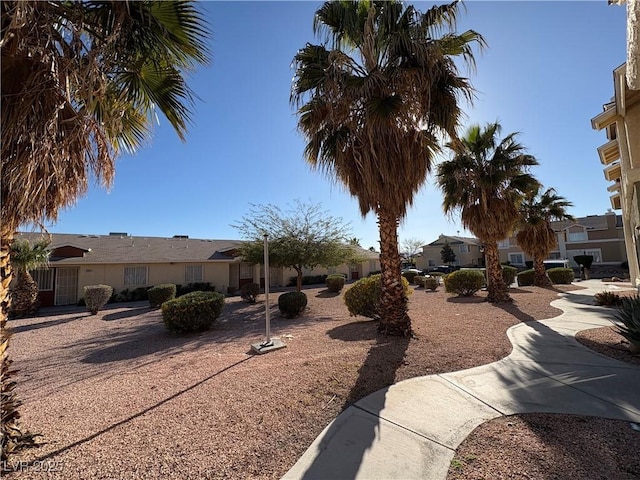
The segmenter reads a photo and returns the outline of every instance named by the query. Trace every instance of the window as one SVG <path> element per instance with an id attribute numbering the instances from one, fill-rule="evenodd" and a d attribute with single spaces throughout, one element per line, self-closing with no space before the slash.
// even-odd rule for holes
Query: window
<path id="1" fill-rule="evenodd" d="M 249 263 L 241 263 L 240 266 L 240 279 L 253 279 L 253 265 Z"/>
<path id="2" fill-rule="evenodd" d="M 508 249 L 510 246 L 510 242 L 509 238 L 503 240 L 498 242 L 498 248 L 501 249 Z"/>
<path id="3" fill-rule="evenodd" d="M 525 263 L 524 259 L 524 255 L 521 253 L 510 253 L 509 256 L 509 261 L 514 265 L 524 265 Z"/>
<path id="4" fill-rule="evenodd" d="M 569 233 L 568 236 L 568 241 L 571 242 L 576 242 L 587 241 L 588 237 L 587 232 L 583 231 L 584 232 L 577 232 Z"/>
<path id="5" fill-rule="evenodd" d="M 185 282 L 192 283 L 203 282 L 203 269 L 202 265 L 186 265 L 185 268 Z"/>
<path id="6" fill-rule="evenodd" d="M 470 246 L 468 245 L 460 245 L 459 248 L 459 253 L 469 253 L 470 251 Z"/>
<path id="7" fill-rule="evenodd" d="M 557 260 L 562 258 L 560 252 L 551 252 L 548 258 L 551 260 Z"/>
<path id="8" fill-rule="evenodd" d="M 144 266 L 140 266 L 136 267 L 124 267 L 124 286 L 146 286 L 148 283 L 148 267 Z"/>
<path id="9" fill-rule="evenodd" d="M 428 261 L 428 265 L 429 267 L 436 266 L 436 264 L 435 260 L 429 259 Z"/>
<path id="10" fill-rule="evenodd" d="M 54 269 L 46 269 L 37 269 L 30 272 L 33 279 L 36 283 L 40 291 L 49 291 L 53 290 L 53 277 Z"/>

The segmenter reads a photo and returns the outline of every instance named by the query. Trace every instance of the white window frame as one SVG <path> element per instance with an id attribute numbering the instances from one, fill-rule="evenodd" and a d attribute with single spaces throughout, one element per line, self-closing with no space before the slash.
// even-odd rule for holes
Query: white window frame
<path id="1" fill-rule="evenodd" d="M 38 268 L 30 272 L 31 276 L 38 286 L 39 291 L 54 291 L 54 269 L 50 268 Z"/>
<path id="2" fill-rule="evenodd" d="M 515 252 L 517 253 L 509 253 L 509 262 L 513 265 L 525 265 L 524 254 L 519 252 Z"/>
<path id="3" fill-rule="evenodd" d="M 203 265 L 185 265 L 185 283 L 199 283 L 204 281 L 204 270 Z"/>
<path id="4" fill-rule="evenodd" d="M 123 283 L 125 287 L 142 286 L 148 286 L 148 266 L 124 266 L 124 281 Z"/>
<path id="5" fill-rule="evenodd" d="M 461 244 L 463 245 L 459 245 L 459 253 L 470 253 L 470 246 L 466 244 Z"/>
<path id="6" fill-rule="evenodd" d="M 572 243 L 576 243 L 588 241 L 588 234 L 585 230 L 580 232 L 569 232 L 568 234 L 568 238 L 567 242 Z"/>
<path id="7" fill-rule="evenodd" d="M 510 239 L 508 238 L 498 242 L 498 249 L 506 249 L 510 248 Z"/>

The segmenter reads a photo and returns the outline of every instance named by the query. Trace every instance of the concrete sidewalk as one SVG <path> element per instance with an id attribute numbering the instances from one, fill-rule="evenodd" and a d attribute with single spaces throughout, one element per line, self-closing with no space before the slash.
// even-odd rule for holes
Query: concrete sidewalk
<path id="1" fill-rule="evenodd" d="M 626 288 L 613 284 L 604 284 L 598 279 L 578 283 L 588 289 L 567 293 L 551 304 L 565 312 L 558 317 L 538 322 L 521 323 L 510 328 L 507 333 L 514 349 L 509 356 L 491 364 L 451 373 L 426 376 L 403 381 L 367 396 L 342 412 L 316 439 L 298 461 L 283 478 L 312 480 L 365 479 L 445 479 L 456 449 L 476 426 L 498 416 L 534 412 L 564 413 L 597 416 L 640 423 L 640 367 L 623 363 L 601 355 L 579 344 L 573 336 L 581 330 L 610 325 L 610 309 L 593 305 L 593 296 L 596 292 Z"/>

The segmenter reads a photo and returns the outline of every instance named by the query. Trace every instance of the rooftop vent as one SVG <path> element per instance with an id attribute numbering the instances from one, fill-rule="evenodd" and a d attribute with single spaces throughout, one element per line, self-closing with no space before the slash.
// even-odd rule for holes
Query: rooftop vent
<path id="1" fill-rule="evenodd" d="M 190 237 L 187 235 L 174 235 L 173 238 L 178 239 L 187 239 Z"/>

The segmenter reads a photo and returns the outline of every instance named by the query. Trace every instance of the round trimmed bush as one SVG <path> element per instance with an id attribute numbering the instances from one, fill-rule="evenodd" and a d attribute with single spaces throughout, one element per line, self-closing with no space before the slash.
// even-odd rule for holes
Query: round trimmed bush
<path id="1" fill-rule="evenodd" d="M 345 282 L 345 276 L 338 274 L 332 274 L 328 275 L 325 281 L 328 290 L 332 292 L 340 292 L 344 286 Z"/>
<path id="2" fill-rule="evenodd" d="M 113 288 L 108 285 L 91 285 L 84 287 L 84 301 L 88 311 L 93 315 L 94 315 L 107 304 L 113 292 Z"/>
<path id="3" fill-rule="evenodd" d="M 438 277 L 426 276 L 428 277 L 424 277 L 424 280 L 423 285 L 425 289 L 426 292 L 426 290 L 435 291 L 439 285 L 439 282 Z"/>
<path id="4" fill-rule="evenodd" d="M 250 283 L 242 286 L 240 290 L 241 298 L 247 302 L 252 303 L 256 303 L 258 296 L 260 292 L 260 285 L 256 283 Z"/>
<path id="5" fill-rule="evenodd" d="M 517 268 L 507 265 L 502 265 L 502 273 L 504 281 L 508 288 L 516 279 L 517 272 Z"/>
<path id="6" fill-rule="evenodd" d="M 307 298 L 305 292 L 289 292 L 281 295 L 278 299 L 278 307 L 281 313 L 287 318 L 293 318 L 298 316 L 303 312 L 307 305 Z"/>
<path id="7" fill-rule="evenodd" d="M 412 271 L 409 271 L 402 273 L 402 276 L 407 279 L 407 280 L 410 284 L 415 282 L 414 281 L 415 277 L 419 275 L 417 272 Z"/>
<path id="8" fill-rule="evenodd" d="M 517 280 L 518 286 L 530 286 L 534 285 L 535 272 L 532 268 L 521 272 L 517 274 Z"/>
<path id="9" fill-rule="evenodd" d="M 161 307 L 164 325 L 171 331 L 175 333 L 188 332 L 198 332 L 208 330 L 219 316 L 224 305 L 224 297 L 221 293 L 213 292 L 209 292 L 195 291 L 163 303 Z"/>
<path id="10" fill-rule="evenodd" d="M 573 269 L 567 268 L 558 267 L 547 270 L 547 274 L 553 284 L 570 284 L 574 281 L 575 275 Z"/>
<path id="11" fill-rule="evenodd" d="M 420 287 L 424 287 L 424 281 L 427 277 L 422 275 L 418 275 L 414 277 L 413 283 L 418 286 Z"/>
<path id="12" fill-rule="evenodd" d="M 485 282 L 485 277 L 482 272 L 475 270 L 459 270 L 450 273 L 444 277 L 445 290 L 449 293 L 455 293 L 462 296 L 471 296 L 481 289 Z"/>
<path id="13" fill-rule="evenodd" d="M 352 316 L 361 315 L 369 318 L 373 318 L 377 315 L 379 301 L 381 292 L 381 274 L 377 274 L 359 280 L 352 285 L 344 294 L 344 301 L 349 311 Z M 413 292 L 409 287 L 409 281 L 404 277 L 402 277 L 403 288 L 405 297 L 409 295 Z"/>
<path id="14" fill-rule="evenodd" d="M 160 284 L 150 288 L 147 292 L 149 303 L 151 308 L 159 308 L 163 303 L 176 297 L 176 293 L 177 289 L 175 284 Z"/>

